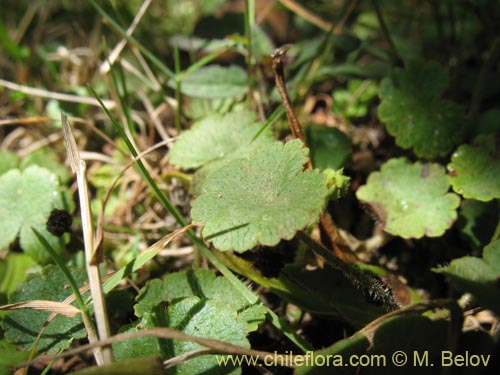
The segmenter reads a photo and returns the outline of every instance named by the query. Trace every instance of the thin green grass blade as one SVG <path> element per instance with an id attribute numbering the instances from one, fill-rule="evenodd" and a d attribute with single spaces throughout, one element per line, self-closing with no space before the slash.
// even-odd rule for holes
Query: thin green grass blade
<path id="1" fill-rule="evenodd" d="M 183 81 L 181 80 L 187 75 L 199 69 L 208 64 L 216 58 L 223 52 L 227 50 L 225 49 L 223 50 L 219 50 L 215 51 L 195 62 L 191 65 L 185 70 L 176 75 L 175 79 L 179 81 Z"/>
<path id="2" fill-rule="evenodd" d="M 175 78 L 175 74 L 155 56 L 147 49 L 136 39 L 132 36 L 127 34 L 125 29 L 124 29 L 108 14 L 93 0 L 89 0 L 91 4 L 104 19 L 124 38 L 139 49 L 149 61 L 155 65 L 163 74 L 170 78 Z"/>
<path id="3" fill-rule="evenodd" d="M 56 264 L 59 267 L 66 277 L 75 297 L 80 309 L 82 313 L 87 314 L 87 308 L 79 291 L 77 284 L 66 265 L 60 256 L 57 252 L 53 250 L 51 246 L 42 234 L 35 228 L 31 227 L 31 229 L 34 233 L 40 242 L 42 244 Z"/>
<path id="4" fill-rule="evenodd" d="M 129 98 L 125 75 L 121 64 L 117 64 L 118 78 L 114 68 L 116 66 L 110 64 L 110 71 L 111 81 L 114 89 L 118 94 L 119 101 L 120 107 L 125 116 L 127 127 L 130 133 L 135 137 L 135 129 L 134 124 L 132 120 L 130 108 L 128 104 L 129 102 Z"/>
<path id="5" fill-rule="evenodd" d="M 279 105 L 269 117 L 252 139 L 251 142 L 253 142 L 269 127 L 281 117 L 284 115 L 285 111 L 284 107 Z"/>

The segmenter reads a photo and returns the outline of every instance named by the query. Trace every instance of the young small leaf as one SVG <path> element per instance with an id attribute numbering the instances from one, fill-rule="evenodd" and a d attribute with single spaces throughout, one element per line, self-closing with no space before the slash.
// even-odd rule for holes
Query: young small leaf
<path id="1" fill-rule="evenodd" d="M 181 91 L 184 95 L 197 98 L 215 99 L 220 98 L 232 98 L 245 95 L 247 88 L 247 78 L 245 70 L 238 66 L 233 65 L 229 67 L 215 66 L 211 66 L 203 67 L 187 74 L 181 81 Z M 175 82 L 171 79 L 168 83 L 170 87 L 175 88 Z"/>
<path id="2" fill-rule="evenodd" d="M 447 166 L 452 173 L 451 183 L 454 191 L 462 195 L 466 198 L 479 200 L 484 202 L 489 201 L 495 198 L 500 198 L 500 159 L 484 147 L 481 148 L 468 145 L 461 145 L 452 156 L 451 163 Z"/>
<path id="3" fill-rule="evenodd" d="M 259 244 L 270 246 L 278 244 L 281 239 L 291 239 L 296 232 L 315 222 L 324 206 L 328 191 L 325 185 L 325 178 L 318 170 L 302 172 L 303 167 L 307 160 L 307 151 L 298 139 L 285 144 L 277 143 L 254 148 L 245 157 L 234 160 L 212 173 L 201 183 L 200 190 L 202 194 L 193 201 L 191 215 L 194 222 L 201 222 L 205 224 L 202 233 L 208 239 L 220 250 L 234 250 L 243 252 Z"/>
<path id="4" fill-rule="evenodd" d="M 351 142 L 347 136 L 336 128 L 332 128 L 316 125 L 306 128 L 306 136 L 308 144 L 310 148 L 312 161 L 315 168 L 322 169 L 330 168 L 333 169 L 337 169 L 345 167 L 351 155 Z"/>
<path id="5" fill-rule="evenodd" d="M 463 236 L 469 241 L 474 249 L 480 249 L 489 243 L 495 231 L 496 226 L 500 219 L 500 208 L 496 201 L 484 202 L 471 199 L 466 199 L 461 202 L 457 224 L 461 231 Z"/>
<path id="6" fill-rule="evenodd" d="M 437 63 L 424 63 L 413 61 L 408 63 L 407 67 L 403 70 L 396 68 L 392 75 L 382 81 L 380 91 L 381 103 L 378 109 L 378 115 L 385 124 L 388 132 L 396 138 L 396 144 L 405 149 L 412 148 L 417 156 L 430 159 L 445 155 L 451 151 L 453 147 L 462 141 L 464 134 L 465 118 L 462 110 L 456 103 L 441 98 L 448 81 L 447 75 Z"/>
<path id="7" fill-rule="evenodd" d="M 404 157 L 390 160 L 382 166 L 381 171 L 372 173 L 368 178 L 367 184 L 359 188 L 356 194 L 361 201 L 366 202 L 378 218 L 384 225 L 384 231 L 405 238 L 419 238 L 423 236 L 436 237 L 440 236 L 450 227 L 457 217 L 456 209 L 459 204 L 459 197 L 452 193 L 448 193 L 449 185 L 449 179 L 442 167 L 437 164 L 426 164 L 418 163 L 410 164 Z"/>

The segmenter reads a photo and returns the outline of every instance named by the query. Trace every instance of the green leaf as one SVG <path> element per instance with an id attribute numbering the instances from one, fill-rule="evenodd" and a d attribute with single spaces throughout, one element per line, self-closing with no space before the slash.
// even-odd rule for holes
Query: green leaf
<path id="1" fill-rule="evenodd" d="M 271 39 L 265 32 L 257 23 L 253 23 L 251 26 L 252 57 L 254 61 L 259 62 L 266 58 L 271 54 L 275 47 Z"/>
<path id="2" fill-rule="evenodd" d="M 189 297 L 173 303 L 167 309 L 167 315 L 166 317 L 169 327 L 181 330 L 187 334 L 195 336 L 216 339 L 244 347 L 249 348 L 250 344 L 246 338 L 246 325 L 235 318 L 235 313 L 212 300 L 203 300 L 197 297 Z M 184 374 L 188 375 L 203 374 L 239 374 L 241 370 L 230 365 L 226 366 L 220 366 L 214 356 L 202 356 L 191 360 L 182 362 L 176 366 L 177 374 L 180 375 Z M 196 350 L 201 349 L 205 347 L 190 341 L 170 340 L 170 356 L 176 356 Z"/>
<path id="3" fill-rule="evenodd" d="M 483 306 L 492 310 L 498 315 L 500 312 L 500 286 L 498 282 L 498 278 L 500 274 L 500 240 L 496 240 L 484 248 L 482 258 L 472 257 L 468 256 L 453 260 L 448 266 L 433 270 L 439 273 L 445 274 L 450 283 L 456 288 L 463 291 L 472 293 Z"/>
<path id="4" fill-rule="evenodd" d="M 326 180 L 326 185 L 328 189 L 330 199 L 336 200 L 346 195 L 349 189 L 350 177 L 343 175 L 343 169 L 336 170 L 328 169 L 322 170 Z"/>
<path id="5" fill-rule="evenodd" d="M 10 170 L 11 169 L 17 168 L 19 164 L 19 160 L 16 154 L 12 152 L 8 151 L 0 151 L 0 175 Z"/>
<path id="6" fill-rule="evenodd" d="M 242 311 L 238 313 L 238 320 L 243 321 L 247 324 L 247 331 L 250 332 L 256 331 L 261 323 L 265 321 L 266 317 L 268 311 L 266 307 L 262 305 L 258 305 L 254 304 L 247 307 Z"/>
<path id="7" fill-rule="evenodd" d="M 296 232 L 315 222 L 324 206 L 328 192 L 325 183 L 325 178 L 318 170 L 301 172 L 306 161 L 308 150 L 304 148 L 299 140 L 294 140 L 286 144 L 276 143 L 254 148 L 246 157 L 234 160 L 212 173 L 201 183 L 200 190 L 202 194 L 193 201 L 191 215 L 194 222 L 201 222 L 205 224 L 202 232 L 205 238 L 213 242 L 214 246 L 221 250 L 234 250 L 243 252 L 259 244 L 270 246 L 278 244 L 281 239 L 291 239 Z"/>
<path id="8" fill-rule="evenodd" d="M 265 309 L 261 306 L 254 308 L 238 293 L 226 278 L 222 277 L 217 277 L 213 271 L 202 269 L 195 269 L 175 273 L 168 275 L 164 280 L 154 279 L 148 282 L 144 288 L 142 288 L 137 298 L 137 303 L 134 308 L 136 316 L 141 317 L 151 312 L 153 308 L 163 302 L 171 302 L 183 298 L 196 296 L 202 299 L 209 299 L 214 300 L 222 306 L 225 306 L 235 311 L 243 311 L 241 316 L 238 314 L 239 319 L 249 324 L 248 331 L 255 330 L 265 317 Z"/>
<path id="9" fill-rule="evenodd" d="M 445 173 L 444 168 L 437 164 L 423 164 L 418 162 L 411 165 L 404 157 L 390 160 L 383 165 L 380 172 L 371 173 L 367 180 L 367 184 L 359 188 L 356 194 L 359 200 L 366 202 L 384 226 L 384 230 L 388 233 L 406 238 L 421 238 L 422 236 L 439 237 L 452 225 L 457 216 L 456 209 L 459 204 L 459 197 L 452 193 L 448 193 L 449 187 L 449 178 Z"/>
<path id="10" fill-rule="evenodd" d="M 194 123 L 191 129 L 182 133 L 170 151 L 170 156 L 172 164 L 184 169 L 197 168 L 210 162 L 221 159 L 241 148 L 250 144 L 254 136 L 263 125 L 257 122 L 255 113 L 248 111 L 238 111 L 229 113 L 224 115 L 214 114 L 208 116 Z M 267 131 L 256 140 L 256 144 L 268 142 L 272 139 L 271 131 Z"/>
<path id="11" fill-rule="evenodd" d="M 57 176 L 51 173 L 47 169 L 36 166 L 30 166 L 22 171 L 14 169 L 0 176 L 0 225 L 3 234 L 0 238 L 0 248 L 7 247 L 20 233 L 20 244 L 23 250 L 39 263 L 47 262 L 50 257 L 32 232 L 31 227 L 37 229 L 49 242 L 53 249 L 60 252 L 64 246 L 64 240 L 51 235 L 46 229 L 46 222 L 52 209 L 68 209 L 63 189 L 59 184 Z"/>
<path id="12" fill-rule="evenodd" d="M 333 110 L 335 113 L 339 113 L 348 118 L 353 117 L 363 117 L 368 113 L 369 103 L 377 96 L 378 88 L 374 81 L 366 80 L 352 79 L 348 81 L 346 90 L 338 89 L 333 92 Z"/>
<path id="13" fill-rule="evenodd" d="M 165 356 L 161 349 L 161 344 L 162 340 L 152 336 L 139 336 L 139 337 L 114 343 L 113 346 L 113 353 L 116 360 L 119 361 L 134 358 L 145 358 L 158 355 Z M 128 327 L 124 329 L 120 329 L 120 333 L 130 333 L 155 327 L 151 314 L 144 317 L 136 324 Z"/>
<path id="14" fill-rule="evenodd" d="M 385 62 L 376 60 L 362 65 L 350 63 L 342 63 L 334 65 L 326 65 L 319 68 L 316 73 L 316 79 L 320 78 L 325 79 L 332 77 L 355 77 L 372 79 L 385 77 L 388 73 L 390 66 Z"/>
<path id="15" fill-rule="evenodd" d="M 29 58 L 30 54 L 30 47 L 26 46 L 22 46 L 12 39 L 5 27 L 3 21 L 0 24 L 0 45 L 2 45 L 5 53 L 11 57 L 19 63 L 25 62 Z"/>
<path id="16" fill-rule="evenodd" d="M 25 169 L 32 165 L 36 165 L 47 169 L 54 173 L 59 177 L 61 182 L 65 183 L 70 180 L 70 176 L 67 170 L 58 158 L 54 150 L 47 147 L 45 147 L 37 150 L 24 157 L 20 165 L 20 169 Z M 58 112 L 59 118 L 60 116 L 60 112 Z"/>
<path id="17" fill-rule="evenodd" d="M 474 249 L 480 249 L 489 243 L 494 233 L 496 226 L 500 219 L 499 206 L 496 201 L 491 201 L 487 203 L 475 200 L 463 200 L 460 207 L 458 225 L 462 233 L 472 244 Z"/>
<path id="18" fill-rule="evenodd" d="M 216 66 L 214 65 L 201 68 L 189 73 L 182 78 L 181 85 L 181 91 L 184 95 L 197 98 L 215 99 L 222 98 L 232 98 L 246 95 L 247 88 L 247 76 L 245 70 L 239 66 L 233 65 L 228 67 Z M 171 88 L 175 88 L 175 82 L 171 80 L 167 83 Z"/>
<path id="19" fill-rule="evenodd" d="M 191 35 L 190 36 L 179 34 L 172 36 L 169 40 L 169 44 L 173 47 L 177 47 L 182 50 L 186 51 L 195 52 L 202 52 L 206 54 L 213 52 L 219 51 L 224 49 L 228 49 L 234 46 L 234 41 L 227 39 L 222 39 L 210 38 L 212 39 L 203 38 Z"/>
<path id="20" fill-rule="evenodd" d="M 18 284 L 26 278 L 26 272 L 35 264 L 32 258 L 25 254 L 10 252 L 4 259 L 0 259 L 0 304 L 7 304 L 6 295 L 14 291 Z"/>
<path id="21" fill-rule="evenodd" d="M 417 156 L 431 159 L 448 154 L 453 148 L 463 140 L 464 135 L 465 119 L 462 109 L 452 101 L 446 100 L 441 97 L 448 83 L 447 75 L 437 63 L 408 62 L 407 67 L 403 70 L 396 68 L 391 76 L 382 81 L 380 89 L 380 96 L 382 101 L 378 109 L 378 115 L 385 124 L 388 132 L 395 137 L 397 145 L 405 149 L 412 148 Z"/>
<path id="22" fill-rule="evenodd" d="M 26 281 L 20 284 L 16 290 L 9 297 L 9 303 L 13 303 L 32 300 L 45 300 L 61 302 L 72 293 L 66 278 L 61 270 L 57 267 L 48 264 L 40 273 L 29 275 Z M 29 350 L 33 346 L 38 334 L 50 313 L 28 309 L 12 310 L 2 322 L 2 327 L 5 331 L 5 337 L 11 342 L 18 345 L 22 348 Z M 80 316 L 72 318 L 59 315 L 50 322 L 38 342 L 38 353 L 53 353 L 68 347 L 73 340 L 86 337 L 86 333 Z M 70 268 L 71 272 L 78 285 L 82 286 L 86 279 L 86 274 L 82 269 Z"/>
<path id="23" fill-rule="evenodd" d="M 192 120 L 198 120 L 204 117 L 215 113 L 222 114 L 229 112 L 233 109 L 238 108 L 244 109 L 246 105 L 242 102 L 236 104 L 236 100 L 231 98 L 213 99 L 194 98 L 190 98 L 190 100 L 184 105 L 183 110 L 183 115 Z"/>
<path id="24" fill-rule="evenodd" d="M 316 125 L 306 128 L 306 133 L 308 144 L 310 148 L 311 156 L 314 167 L 322 170 L 327 168 L 338 169 L 345 166 L 351 155 L 351 144 L 349 138 L 343 133 L 337 129 Z"/>
<path id="25" fill-rule="evenodd" d="M 224 305 L 214 300 L 192 296 L 184 298 L 177 298 L 169 302 L 166 308 L 162 306 L 157 306 L 143 315 L 139 323 L 126 331 L 131 332 L 154 327 L 168 327 L 181 330 L 187 334 L 199 337 L 215 339 L 223 341 L 248 348 L 250 344 L 246 338 L 247 326 L 242 320 L 237 318 L 236 311 L 230 306 Z M 188 341 L 160 339 L 152 337 L 142 337 L 114 344 L 113 348 L 118 359 L 145 357 L 153 355 L 161 355 L 165 358 L 171 358 L 195 350 L 205 348 L 198 344 Z M 240 374 L 240 369 L 229 366 L 219 366 L 215 356 L 204 356 L 182 362 L 175 368 L 177 374 Z"/>
<path id="26" fill-rule="evenodd" d="M 476 147 L 468 145 L 461 145 L 452 156 L 451 162 L 447 167 L 452 173 L 451 183 L 454 191 L 462 195 L 466 198 L 474 199 L 486 202 L 496 198 L 500 198 L 500 157 L 495 154 L 484 147 Z"/>
<path id="27" fill-rule="evenodd" d="M 286 301 L 295 305 L 301 309 L 317 315 L 339 319 L 355 327 L 360 328 L 387 312 L 377 301 L 371 300 L 367 294 L 353 284 L 352 280 L 348 279 L 340 272 L 327 265 L 323 269 L 304 270 L 302 266 L 287 263 L 277 278 L 264 277 L 254 266 L 251 262 L 230 252 L 216 252 L 217 257 L 234 271 L 246 277 L 276 294 Z"/>
<path id="28" fill-rule="evenodd" d="M 0 375 L 9 375 L 14 373 L 14 370 L 10 369 L 10 367 L 20 362 L 27 360 L 29 356 L 29 352 L 25 351 L 19 351 L 17 347 L 11 344 L 7 340 L 3 339 L 0 342 Z"/>

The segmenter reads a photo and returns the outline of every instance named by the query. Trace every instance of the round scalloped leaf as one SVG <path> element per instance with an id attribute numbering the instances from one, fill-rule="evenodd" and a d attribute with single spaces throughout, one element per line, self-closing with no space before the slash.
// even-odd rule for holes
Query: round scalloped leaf
<path id="1" fill-rule="evenodd" d="M 248 111 L 239 111 L 226 114 L 227 115 L 213 114 L 196 122 L 191 129 L 183 132 L 173 146 L 170 152 L 171 163 L 183 169 L 197 168 L 209 162 L 221 159 L 234 152 L 240 148 L 250 144 L 253 138 L 263 125 L 257 122 L 255 113 Z M 272 138 L 271 131 L 266 131 L 252 143 L 270 142 Z"/>
<path id="2" fill-rule="evenodd" d="M 247 76 L 244 69 L 235 65 L 227 67 L 213 65 L 198 69 L 184 76 L 181 82 L 181 91 L 184 95 L 197 98 L 215 99 L 222 98 L 233 98 L 246 95 L 247 89 Z M 175 88 L 175 82 L 171 80 L 167 83 L 170 87 Z"/>
<path id="3" fill-rule="evenodd" d="M 169 327 L 181 330 L 185 333 L 190 335 L 224 341 L 236 345 L 248 348 L 250 346 L 246 336 L 246 325 L 237 319 L 234 311 L 212 300 L 206 300 L 195 297 L 188 297 L 181 300 L 171 303 L 166 310 L 166 319 Z M 241 373 L 238 367 L 228 366 L 220 366 L 214 356 L 202 356 L 180 363 L 176 367 L 176 374 L 237 374 Z M 191 341 L 169 340 L 168 350 L 169 358 L 204 348 L 202 346 Z"/>
<path id="4" fill-rule="evenodd" d="M 66 277 L 59 267 L 48 265 L 38 273 L 28 275 L 27 280 L 19 284 L 16 290 L 9 295 L 9 303 L 13 303 L 34 300 L 44 300 L 61 302 L 72 294 Z M 51 312 L 28 309 L 11 310 L 8 315 L 2 322 L 2 327 L 8 340 L 27 350 L 32 349 L 34 343 L 38 340 L 37 336 Z M 53 353 L 67 348 L 73 340 L 85 337 L 86 333 L 80 315 L 71 318 L 58 314 L 48 325 L 39 339 L 38 343 L 37 352 L 44 353 Z M 81 269 L 70 267 L 70 271 L 77 284 L 81 286 L 86 280 L 86 273 Z"/>
<path id="5" fill-rule="evenodd" d="M 446 72 L 436 63 L 426 63 L 411 61 L 404 70 L 396 68 L 391 75 L 383 80 L 380 89 L 380 96 L 382 101 L 378 109 L 379 118 L 385 125 L 389 133 L 396 138 L 396 144 L 405 149 L 412 148 L 417 156 L 431 159 L 445 155 L 463 140 L 464 134 L 465 118 L 462 110 L 456 103 L 441 98 L 442 94 L 448 83 Z"/>
<path id="6" fill-rule="evenodd" d="M 173 273 L 166 276 L 164 280 L 156 279 L 151 280 L 141 290 L 137 298 L 137 302 L 134 308 L 136 316 L 141 317 L 149 313 L 162 302 L 171 302 L 183 298 L 196 296 L 202 299 L 210 299 L 215 301 L 221 305 L 238 312 L 237 318 L 248 325 L 248 331 L 255 330 L 261 322 L 265 320 L 265 312 L 260 305 L 249 305 L 248 301 L 242 296 L 237 291 L 229 281 L 225 278 L 220 276 L 216 276 L 214 272 L 210 270 L 200 269 L 192 269 L 190 270 Z"/>
<path id="7" fill-rule="evenodd" d="M 500 198 L 500 159 L 487 149 L 483 147 L 481 148 L 462 144 L 452 156 L 451 162 L 448 167 L 452 174 L 451 183 L 454 191 L 462 195 L 466 198 L 474 199 L 486 202 L 496 198 Z"/>
<path id="8" fill-rule="evenodd" d="M 47 146 L 35 151 L 24 157 L 20 163 L 20 169 L 25 169 L 32 165 L 36 165 L 40 167 L 45 168 L 49 170 L 58 176 L 61 182 L 66 183 L 70 181 L 70 175 L 67 168 L 62 164 L 58 157 L 54 149 Z M 58 116 L 60 117 L 60 112 L 58 112 Z"/>
<path id="9" fill-rule="evenodd" d="M 437 164 L 427 164 L 417 163 L 411 164 L 404 157 L 390 160 L 382 166 L 381 171 L 372 173 L 367 180 L 367 184 L 358 189 L 356 195 L 361 201 L 366 202 L 378 218 L 384 225 L 384 231 L 405 238 L 419 238 L 423 236 L 436 237 L 440 236 L 450 227 L 457 217 L 456 209 L 460 201 L 457 195 L 448 192 L 449 188 L 449 178 L 445 173 L 444 168 Z"/>
<path id="10" fill-rule="evenodd" d="M 306 135 L 311 154 L 312 162 L 315 167 L 322 170 L 327 168 L 336 169 L 344 167 L 347 163 L 351 155 L 351 143 L 348 137 L 338 129 L 316 125 L 311 125 L 306 130 Z"/>
<path id="11" fill-rule="evenodd" d="M 498 282 L 498 278 L 500 274 L 500 240 L 496 240 L 484 248 L 482 258 L 468 256 L 453 260 L 450 265 L 433 270 L 436 272 L 445 274 L 452 285 L 461 291 L 470 292 L 477 298 L 479 303 L 485 307 L 493 310 L 496 314 L 500 314 L 500 286 Z"/>
<path id="12" fill-rule="evenodd" d="M 53 208 L 65 209 L 65 199 L 63 191 L 59 184 L 57 176 L 46 169 L 36 166 L 29 166 L 25 170 L 13 169 L 0 176 L 0 228 L 2 228 L 2 236 L 0 236 L 0 248 L 4 248 L 14 241 L 20 233 L 20 247 L 38 262 L 42 264 L 51 258 L 32 231 L 31 226 L 43 234 L 54 250 L 61 251 L 65 241 L 50 234 L 46 229 L 46 222 Z"/>
<path id="13" fill-rule="evenodd" d="M 194 222 L 201 222 L 205 224 L 202 232 L 205 238 L 210 240 L 217 249 L 243 252 L 260 244 L 273 247 L 282 239 L 291 239 L 297 231 L 306 227 L 316 221 L 325 203 L 328 193 L 323 175 L 317 171 L 301 171 L 307 160 L 308 151 L 298 139 L 285 144 L 277 142 L 272 144 L 254 148 L 246 157 L 234 160 L 212 173 L 200 185 L 201 195 L 193 201 L 191 215 Z"/>

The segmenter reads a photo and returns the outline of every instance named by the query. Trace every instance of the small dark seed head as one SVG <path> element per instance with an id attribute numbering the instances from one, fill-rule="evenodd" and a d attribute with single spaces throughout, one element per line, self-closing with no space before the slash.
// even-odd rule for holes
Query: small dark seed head
<path id="1" fill-rule="evenodd" d="M 62 236 L 65 232 L 69 232 L 72 224 L 72 216 L 66 210 L 53 209 L 48 219 L 46 224 L 47 226 L 47 230 L 52 234 L 58 237 Z"/>

